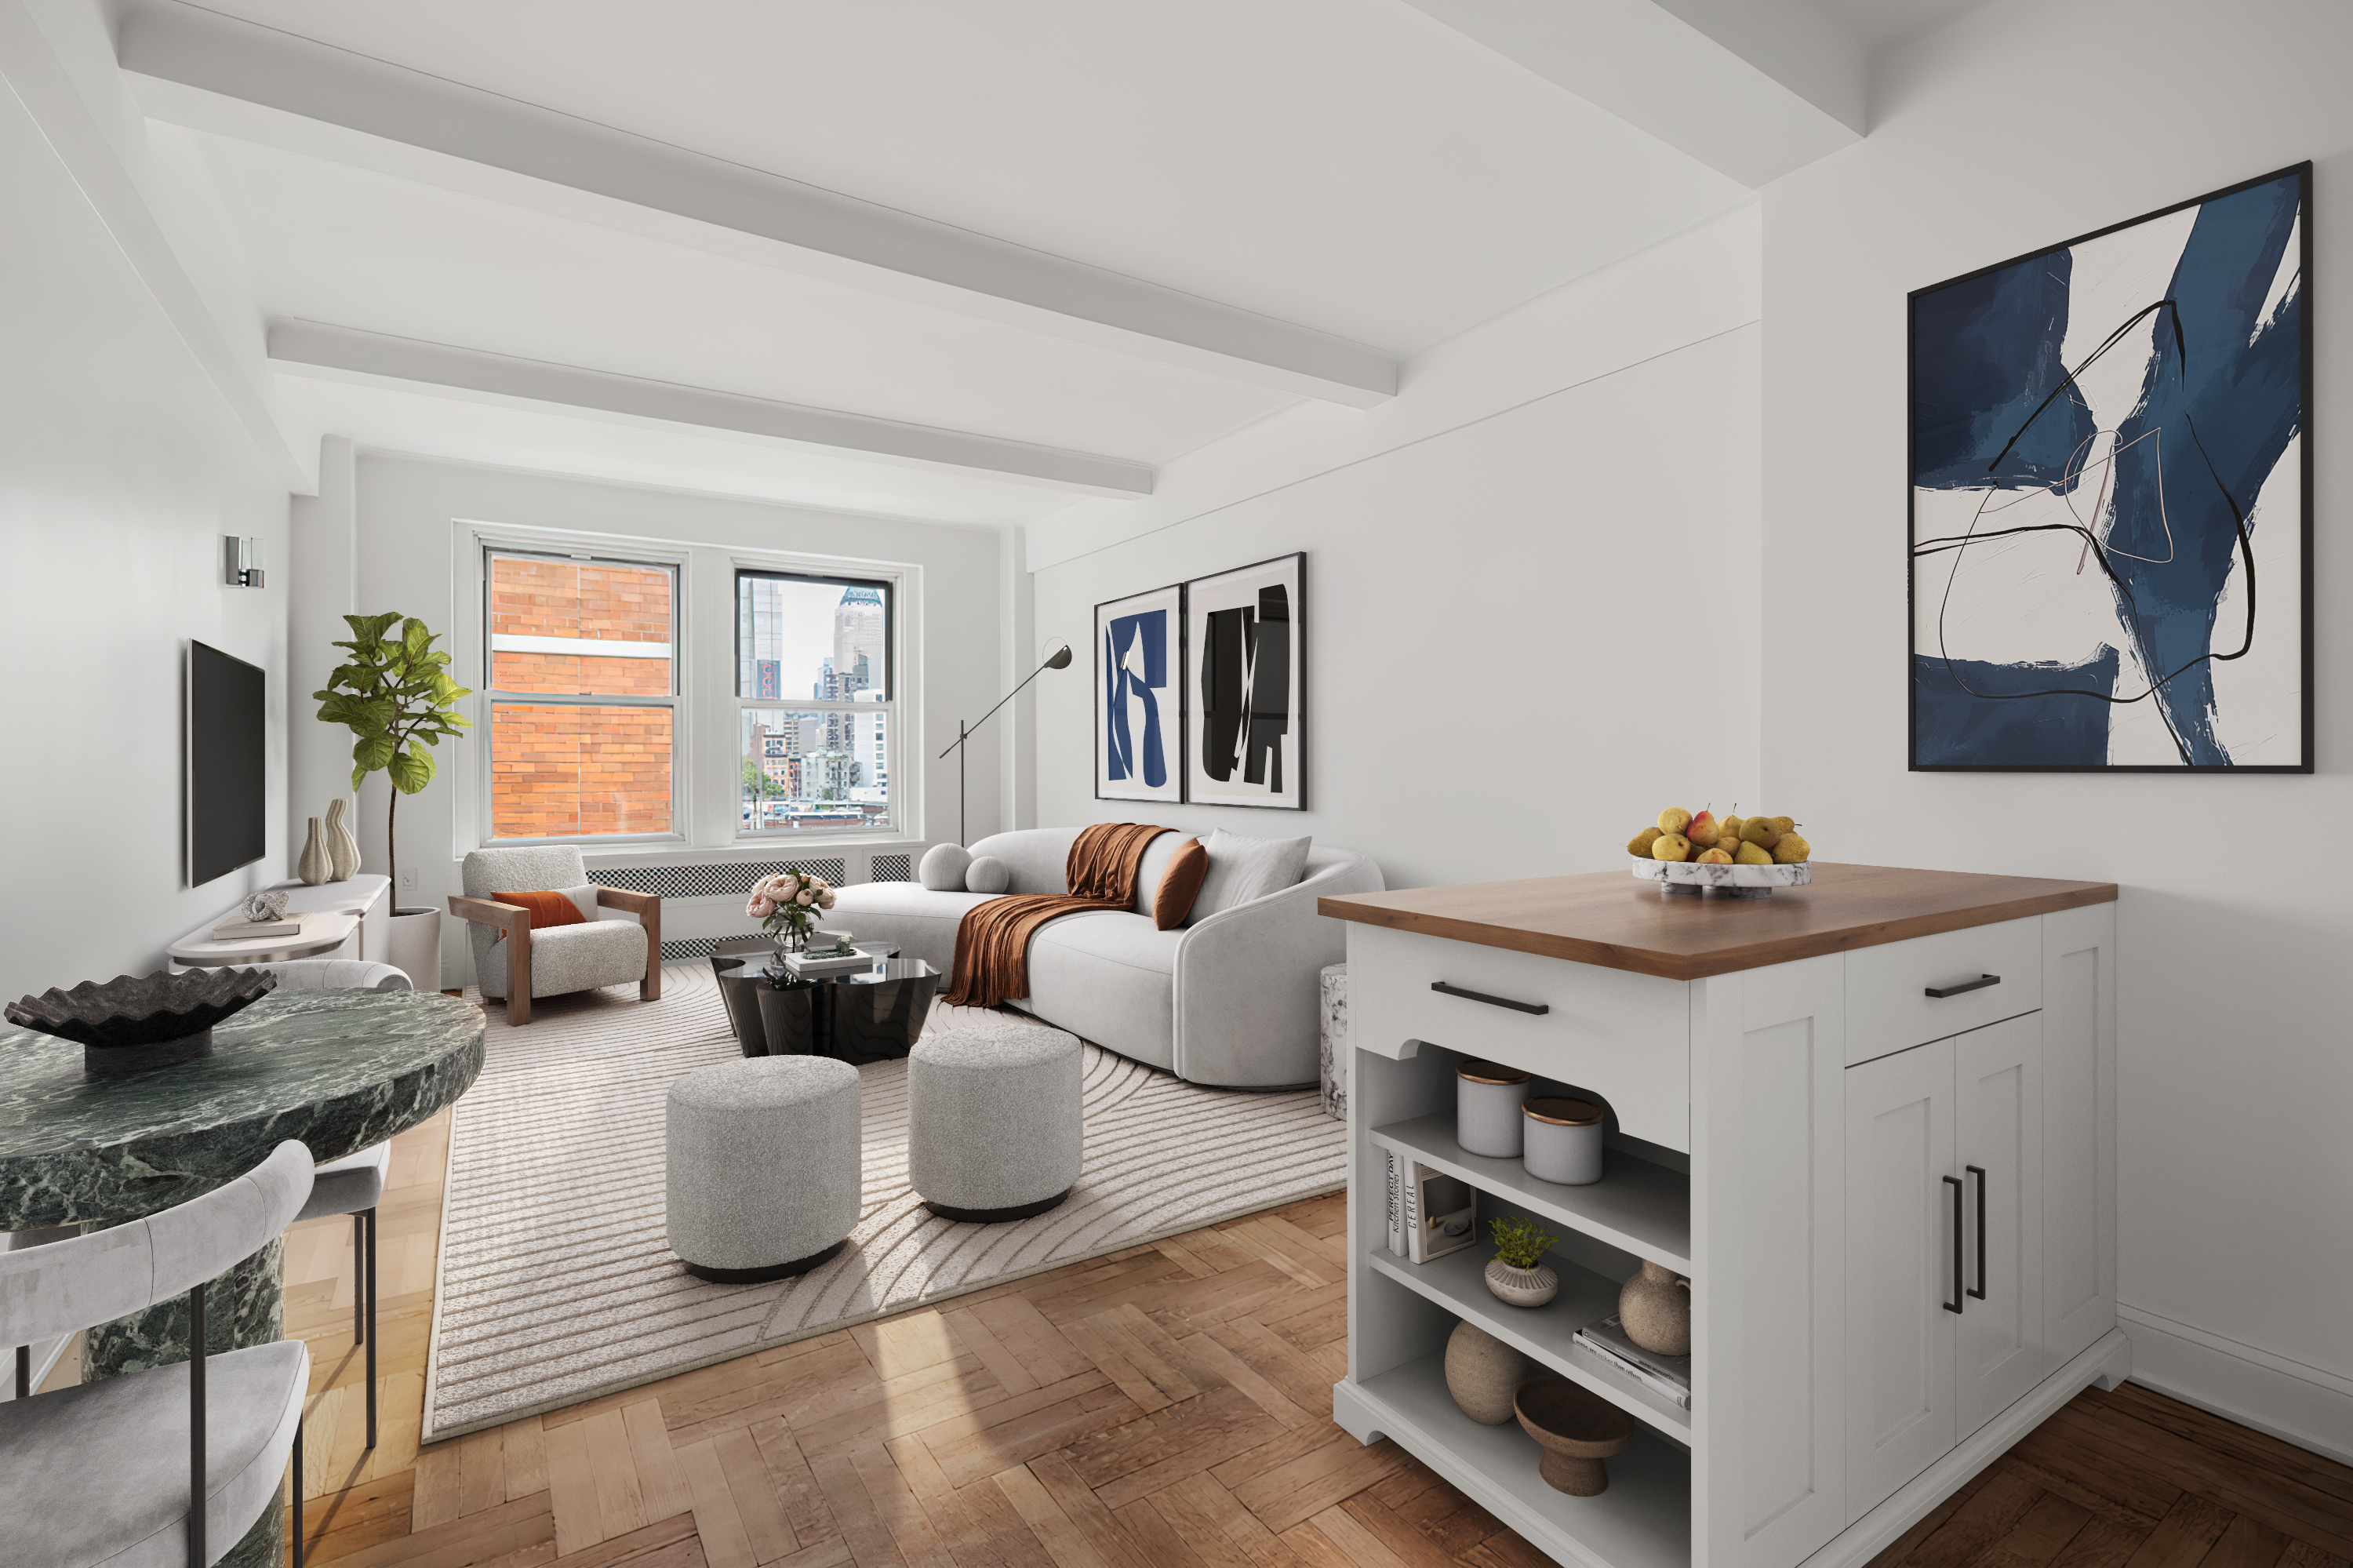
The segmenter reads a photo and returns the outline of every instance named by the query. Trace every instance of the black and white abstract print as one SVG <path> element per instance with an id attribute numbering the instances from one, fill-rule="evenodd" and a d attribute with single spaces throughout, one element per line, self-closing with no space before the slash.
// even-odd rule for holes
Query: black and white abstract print
<path id="1" fill-rule="evenodd" d="M 1303 554 L 1295 554 L 1185 584 L 1189 694 L 1193 698 L 1187 798 L 1195 802 L 1303 809 Z"/>

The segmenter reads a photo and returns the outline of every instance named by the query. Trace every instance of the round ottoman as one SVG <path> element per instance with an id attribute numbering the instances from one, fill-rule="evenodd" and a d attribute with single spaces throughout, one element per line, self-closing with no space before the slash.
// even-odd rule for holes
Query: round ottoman
<path id="1" fill-rule="evenodd" d="M 667 1234 L 669 1245 L 693 1276 L 722 1283 L 769 1280 L 804 1273 L 837 1255 L 860 1215 L 860 1076 L 849 1064 L 824 1056 L 754 1056 L 699 1069 L 672 1084 L 667 1099 Z"/>
<path id="2" fill-rule="evenodd" d="M 926 1034 L 909 1053 L 909 1171 L 913 1187 L 934 1213 L 950 1220 L 986 1223 L 1017 1220 L 1048 1211 L 1064 1201 L 1082 1168 L 1082 1056 L 1078 1038 L 1060 1030 L 1008 1021 L 961 1025 L 949 1033 Z"/>

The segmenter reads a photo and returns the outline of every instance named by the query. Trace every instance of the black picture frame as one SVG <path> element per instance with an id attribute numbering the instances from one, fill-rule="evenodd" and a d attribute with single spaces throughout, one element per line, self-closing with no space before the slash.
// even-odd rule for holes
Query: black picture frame
<path id="1" fill-rule="evenodd" d="M 1096 604 L 1093 618 L 1092 764 L 1095 799 L 1163 804 L 1182 804 L 1186 781 L 1189 706 L 1186 679 L 1185 635 L 1187 618 L 1183 584 L 1170 584 Z M 1170 613 L 1168 645 L 1165 651 L 1175 712 L 1165 721 L 1175 736 L 1174 766 L 1166 788 L 1142 786 L 1121 790 L 1107 778 L 1110 657 L 1107 630 L 1115 612 L 1166 599 Z"/>
<path id="2" fill-rule="evenodd" d="M 1907 692 L 1906 766 L 1913 772 L 2094 772 L 2311 774 L 2315 769 L 2315 723 L 2313 418 L 2315 366 L 2312 286 L 2314 274 L 2313 164 L 2307 160 L 1910 291 L 1906 300 L 1906 414 L 1905 510 Z M 1924 540 L 1919 513 L 1925 464 L 1934 464 L 1942 452 L 1923 453 L 1922 431 L 1937 405 L 1924 397 L 1922 326 L 1923 308 L 1935 309 L 1955 291 L 1976 285 L 1987 291 L 2001 286 L 1997 276 L 2047 259 L 2056 267 L 2060 255 L 2207 205 L 2289 181 L 2294 181 L 2295 352 L 2298 357 L 2297 398 L 2293 425 L 2300 483 L 2297 556 L 2300 581 L 2292 600 L 2298 621 L 2296 662 L 2300 713 L 2299 753 L 2295 761 L 2252 762 L 2196 759 L 2208 745 L 2195 736 L 2185 741 L 2182 726 L 2155 694 L 2193 667 L 2234 659 L 2253 650 L 2258 628 L 2268 630 L 2273 620 L 2263 613 L 2274 602 L 2247 592 L 2243 584 L 2253 577 L 2253 495 L 2243 511 L 2210 464 L 2202 475 L 2189 468 L 2192 482 L 2201 479 L 2216 493 L 2238 524 L 2229 571 L 2215 590 L 2217 610 L 2228 604 L 2227 585 L 2238 578 L 2238 594 L 2253 600 L 2247 609 L 2245 640 L 2238 652 L 2221 652 L 2211 645 L 2227 633 L 2222 626 L 2211 627 L 2207 650 L 2151 683 L 2144 697 L 2127 697 L 2051 683 L 2066 679 L 2070 667 L 2052 663 L 1995 665 L 1955 658 L 1948 650 L 1922 648 L 1923 546 L 1936 546 L 1936 553 L 1965 551 L 1980 539 L 1974 518 L 1964 543 L 1955 544 L 1942 535 Z M 2044 760 L 2001 755 L 2003 746 L 1979 746 L 1974 755 L 1951 738 L 1954 714 L 1983 713 L 1998 727 L 2005 722 L 1986 702 L 2061 697 L 2097 701 L 2111 709 L 2146 700 L 2165 720 L 2168 733 L 2183 754 L 2180 761 L 2155 762 L 2092 761 L 2082 756 Z M 2020 388 L 2020 395 L 2034 410 L 2009 439 L 2015 445 L 2043 411 L 2057 404 L 2063 413 L 2089 409 L 2082 392 L 2073 392 L 2072 406 L 2058 403 L 2105 349 L 2105 344 L 2073 367 L 2052 356 L 2056 370 L 2065 376 L 2036 405 L 2029 395 L 2042 388 L 2031 385 Z M 2114 565 L 2115 557 L 2094 531 L 2105 514 L 2095 510 L 2091 524 L 2073 529 L 2084 537 L 2084 561 L 2094 560 L 2127 604 L 2132 603 L 2131 590 Z M 2187 360 L 2179 305 L 2171 300 L 2169 282 L 2141 313 L 2160 313 L 2152 334 L 2163 332 L 2169 313 L 2173 350 Z M 2037 689 L 2017 692 L 1971 691 L 1965 683 L 1984 671 L 2028 672 Z M 1977 702 L 1957 705 L 1939 684 L 1936 667 L 1940 664 L 1951 684 Z M 1924 736 L 1924 685 L 1934 705 L 1929 735 Z M 2160 422 L 2146 432 L 2159 436 L 2158 460 L 2167 427 Z M 2011 448 L 2004 447 L 1988 471 L 2010 460 Z M 2123 668 L 2124 652 L 2111 644 L 2105 648 Z M 2058 285 L 2072 296 L 2072 255 L 2067 278 Z M 2062 474 L 2063 483 L 2074 483 L 2086 470 L 2078 469 L 2073 476 Z M 2013 530 L 2018 533 L 2048 531 L 2049 524 Z M 2172 542 L 2170 513 L 2166 513 L 2167 540 Z M 2122 338 L 2131 324 L 2128 321 L 2109 342 Z M 2277 471 L 2277 459 L 2263 472 L 2266 479 Z M 2104 741 L 2111 712 L 2100 720 Z M 2074 748 L 2089 751 L 2088 735 Z M 2101 493 L 2105 501 L 2107 476 L 2103 474 Z M 2044 704 L 2055 714 L 2063 705 Z M 2193 430 L 2184 408 L 2183 425 Z M 1947 592 L 1958 572 L 1948 575 Z M 2171 565 L 2171 556 L 2155 564 Z M 2284 240 L 2281 261 L 2289 252 Z M 2146 666 L 2135 661 L 2135 673 Z M 2115 462 L 2114 451 L 2103 467 Z"/>
<path id="3" fill-rule="evenodd" d="M 1308 810 L 1308 679 L 1304 551 L 1296 551 L 1186 581 L 1186 692 L 1190 711 L 1185 798 L 1191 804 L 1301 810 Z M 1289 625 L 1284 721 L 1275 757 L 1288 787 L 1281 790 L 1231 787 L 1208 774 L 1206 758 L 1212 754 L 1213 739 L 1204 733 L 1211 722 L 1210 704 L 1203 690 L 1203 664 L 1213 653 L 1199 620 L 1221 609 L 1240 608 L 1213 604 L 1223 586 L 1269 573 L 1280 577 L 1286 590 Z"/>

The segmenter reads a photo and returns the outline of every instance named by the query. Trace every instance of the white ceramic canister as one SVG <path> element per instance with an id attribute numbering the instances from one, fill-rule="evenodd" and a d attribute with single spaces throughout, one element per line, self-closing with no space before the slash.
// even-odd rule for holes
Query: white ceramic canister
<path id="1" fill-rule="evenodd" d="M 1588 1101 L 1564 1097 L 1546 1096 L 1526 1098 L 1522 1108 L 1525 1126 L 1525 1166 L 1529 1174 L 1545 1181 L 1566 1185 L 1589 1184 L 1599 1181 L 1604 1171 L 1603 1115 L 1599 1107 Z"/>
<path id="2" fill-rule="evenodd" d="M 1520 1159 L 1523 1151 L 1523 1118 L 1520 1109 L 1528 1094 L 1529 1074 L 1492 1062 L 1466 1058 L 1457 1066 L 1457 1141 L 1466 1152 L 1494 1158 Z"/>

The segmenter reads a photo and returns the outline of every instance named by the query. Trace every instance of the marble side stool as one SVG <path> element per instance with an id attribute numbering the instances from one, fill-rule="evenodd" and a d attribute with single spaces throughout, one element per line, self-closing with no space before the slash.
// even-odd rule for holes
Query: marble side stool
<path id="1" fill-rule="evenodd" d="M 1344 962 L 1324 967 L 1320 973 L 1321 1001 L 1320 1010 L 1321 1095 L 1324 1112 L 1335 1118 L 1345 1120 L 1350 1058 L 1348 1030 L 1348 966 Z"/>
<path id="2" fill-rule="evenodd" d="M 667 1241 L 691 1274 L 718 1283 L 739 1283 L 783 1278 L 809 1271 L 838 1255 L 860 1215 L 860 1080 L 856 1067 L 827 1056 L 753 1056 L 698 1069 L 671 1085 L 666 1110 Z"/>

